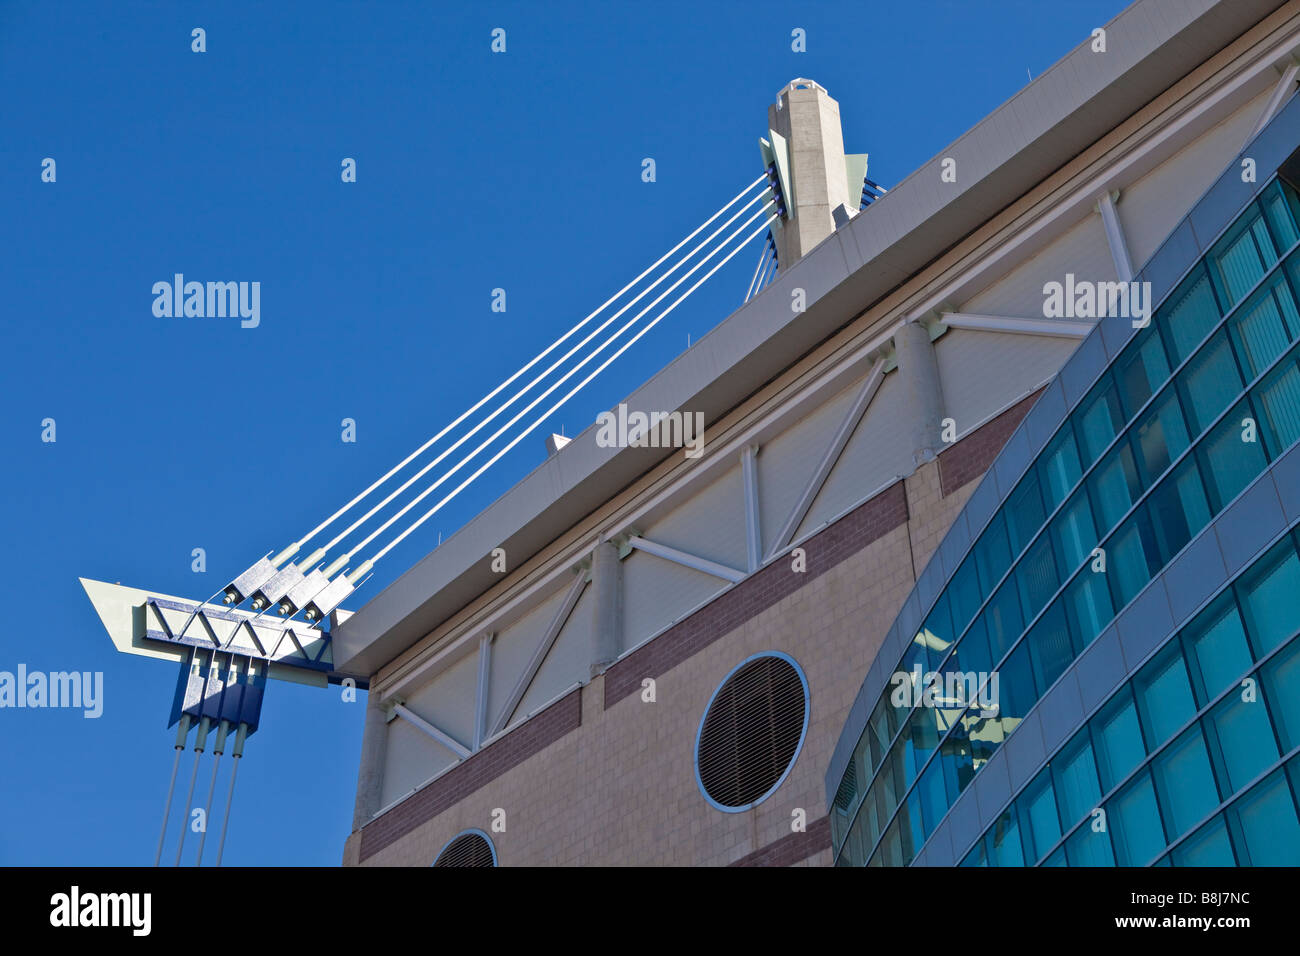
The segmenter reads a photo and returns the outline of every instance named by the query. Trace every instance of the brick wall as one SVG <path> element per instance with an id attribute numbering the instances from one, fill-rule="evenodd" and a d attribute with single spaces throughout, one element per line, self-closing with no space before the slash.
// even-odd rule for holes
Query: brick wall
<path id="1" fill-rule="evenodd" d="M 463 829 L 475 827 L 491 832 L 501 865 L 630 864 L 695 865 L 823 865 L 831 862 L 822 776 L 858 687 L 915 579 L 993 457 L 1033 402 L 1030 397 L 803 543 L 808 570 L 796 573 L 787 559 L 774 562 L 621 660 L 593 680 L 384 813 L 348 840 L 344 861 L 372 865 L 429 865 L 441 847 Z M 718 683 L 744 657 L 772 649 L 790 654 L 804 670 L 812 693 L 808 731 L 794 766 L 779 789 L 763 803 L 742 813 L 724 813 L 705 803 L 694 776 L 694 742 L 704 709 Z M 642 681 L 655 681 L 655 701 L 643 700 Z M 807 821 L 807 832 L 792 831 L 797 814 Z"/>

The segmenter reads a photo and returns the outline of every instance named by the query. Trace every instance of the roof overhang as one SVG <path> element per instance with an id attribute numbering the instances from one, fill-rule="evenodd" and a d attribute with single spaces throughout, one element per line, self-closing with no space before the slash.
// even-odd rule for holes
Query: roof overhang
<path id="1" fill-rule="evenodd" d="M 625 400 L 630 408 L 701 412 L 713 422 L 978 227 L 1284 3 L 1280 0 L 1138 0 L 1106 25 L 1106 53 L 1093 53 L 1090 38 L 871 206 L 870 213 L 852 219 Z M 490 551 L 503 546 L 516 568 L 673 452 L 669 449 L 598 447 L 594 423 L 339 626 L 333 638 L 335 667 L 351 673 L 373 673 L 500 581 L 490 566 Z M 942 183 L 938 171 L 941 157 L 957 159 L 957 183 Z M 796 315 L 790 307 L 792 289 L 803 288 L 807 310 Z"/>

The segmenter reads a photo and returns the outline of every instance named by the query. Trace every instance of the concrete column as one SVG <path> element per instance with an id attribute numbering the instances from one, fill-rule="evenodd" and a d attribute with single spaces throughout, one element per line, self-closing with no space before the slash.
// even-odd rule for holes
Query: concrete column
<path id="1" fill-rule="evenodd" d="M 596 546 L 592 559 L 591 585 L 594 590 L 594 641 L 590 672 L 592 677 L 602 672 L 617 659 L 622 649 L 622 567 L 617 545 L 613 542 L 602 542 Z"/>
<path id="2" fill-rule="evenodd" d="M 367 703 L 353 824 L 354 832 L 365 825 L 380 808 L 387 739 L 386 719 L 384 711 L 378 704 L 378 694 L 367 691 Z"/>
<path id="3" fill-rule="evenodd" d="M 788 217 L 773 233 L 777 243 L 779 268 L 782 272 L 835 231 L 833 213 L 841 203 L 856 211 L 859 204 L 859 196 L 850 196 L 846 177 L 843 138 L 838 104 L 823 88 L 811 81 L 800 79 L 791 82 L 780 94 L 777 103 L 769 106 L 769 127 L 786 140 L 789 150 L 793 197 L 786 197 Z"/>
<path id="4" fill-rule="evenodd" d="M 934 459 L 943 446 L 941 439 L 941 421 L 944 416 L 944 401 L 935 351 L 928 329 L 920 323 L 908 321 L 894 335 L 898 372 L 909 417 L 909 431 L 914 466 Z"/>

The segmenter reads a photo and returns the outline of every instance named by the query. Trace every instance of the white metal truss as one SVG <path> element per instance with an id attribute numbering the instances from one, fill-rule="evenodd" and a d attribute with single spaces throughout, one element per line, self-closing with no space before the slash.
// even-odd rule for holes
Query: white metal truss
<path id="1" fill-rule="evenodd" d="M 470 757 L 471 751 L 449 734 L 413 712 L 402 703 L 393 703 L 392 708 L 394 714 L 404 719 L 433 739 L 454 752 L 462 759 Z"/>
<path id="2" fill-rule="evenodd" d="M 1089 321 L 1039 318 L 1040 319 L 995 316 L 982 314 L 949 312 L 940 314 L 940 321 L 949 328 L 992 332 L 1082 339 L 1092 330 L 1094 323 Z"/>
<path id="3" fill-rule="evenodd" d="M 1119 195 L 1117 191 L 1107 190 L 1098 200 L 1097 207 L 1101 217 L 1108 245 L 1118 278 L 1125 283 L 1131 281 L 1135 273 L 1116 207 L 1116 201 Z"/>
<path id="4" fill-rule="evenodd" d="M 885 373 L 885 358 L 878 358 L 875 362 L 837 429 L 816 470 L 781 528 L 767 556 L 772 558 L 787 545 L 806 516 L 814 501 L 864 415 L 883 381 Z"/>
<path id="5" fill-rule="evenodd" d="M 735 569 L 723 564 L 652 541 L 638 535 L 630 535 L 627 540 L 629 546 L 672 562 L 736 583 L 746 577 L 748 572 Z"/>
<path id="6" fill-rule="evenodd" d="M 510 692 L 503 707 L 486 736 L 493 737 L 503 729 L 515 712 L 571 614 L 588 583 L 587 575 L 579 574 L 554 614 L 527 665 Z M 486 689 L 481 682 L 480 693 L 486 695 Z"/>

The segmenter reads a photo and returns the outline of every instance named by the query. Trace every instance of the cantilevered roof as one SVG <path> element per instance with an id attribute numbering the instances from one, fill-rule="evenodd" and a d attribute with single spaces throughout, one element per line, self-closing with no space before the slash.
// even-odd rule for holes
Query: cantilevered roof
<path id="1" fill-rule="evenodd" d="M 629 408 L 698 411 L 714 422 L 775 376 L 1083 150 L 1284 3 L 1277 0 L 1138 0 L 1106 25 L 1106 53 L 1093 53 L 1090 38 L 787 270 L 770 285 L 626 399 Z M 342 672 L 373 673 L 499 581 L 488 563 L 491 550 L 503 546 L 516 567 L 673 452 L 669 449 L 598 447 L 593 424 L 340 625 L 334 637 L 335 664 Z M 942 183 L 937 171 L 941 157 L 958 161 L 957 183 Z M 808 309 L 792 314 L 790 289 L 804 288 Z"/>

